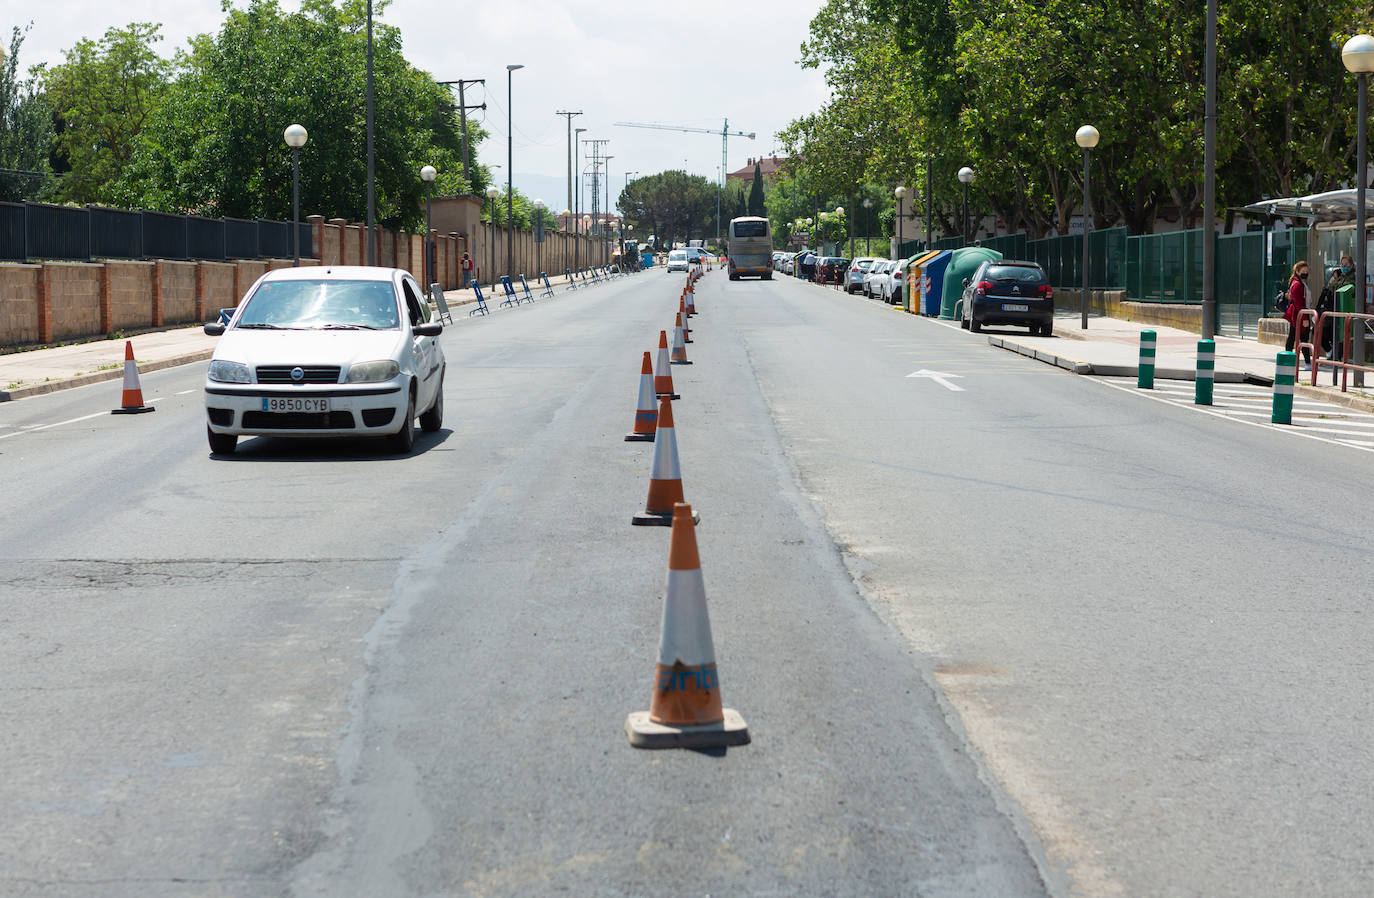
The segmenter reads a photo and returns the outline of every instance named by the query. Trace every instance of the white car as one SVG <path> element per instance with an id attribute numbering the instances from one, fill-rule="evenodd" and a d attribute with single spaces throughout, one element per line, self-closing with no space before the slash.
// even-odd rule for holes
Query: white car
<path id="1" fill-rule="evenodd" d="M 896 303 L 905 280 L 908 260 L 904 259 L 891 262 L 888 271 L 878 283 L 877 297 L 887 303 L 892 304 Z"/>
<path id="2" fill-rule="evenodd" d="M 667 269 L 669 272 L 678 271 L 687 271 L 691 263 L 689 261 L 689 254 L 687 249 L 675 249 L 668 252 L 667 263 Z"/>
<path id="3" fill-rule="evenodd" d="M 442 425 L 445 357 L 437 339 L 443 326 L 433 320 L 418 284 L 409 273 L 395 268 L 341 267 L 287 268 L 271 271 L 256 281 L 227 324 L 206 324 L 205 333 L 220 336 L 208 368 L 205 390 L 208 441 L 213 454 L 232 454 L 240 436 L 341 437 L 384 436 L 393 450 L 404 455 L 412 450 L 416 414 L 424 431 L 434 432 Z"/>
<path id="4" fill-rule="evenodd" d="M 878 298 L 880 289 L 880 281 L 888 272 L 892 263 L 888 260 L 882 259 L 877 259 L 869 266 L 864 280 L 863 289 L 864 295 L 871 298 Z"/>

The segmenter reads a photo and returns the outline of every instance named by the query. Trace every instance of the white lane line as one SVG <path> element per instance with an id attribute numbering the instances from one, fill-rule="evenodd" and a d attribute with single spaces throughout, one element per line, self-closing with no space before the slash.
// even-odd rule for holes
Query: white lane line
<path id="1" fill-rule="evenodd" d="M 54 423 L 38 425 L 28 425 L 23 429 L 12 433 L 0 435 L 0 439 L 5 439 L 16 436 L 45 430 L 104 416 L 110 415 L 109 411 L 91 414 Z M 155 397 L 145 400 L 146 404 L 151 405 L 162 397 Z"/>
<path id="2" fill-rule="evenodd" d="M 1362 451 L 1374 451 L 1374 446 L 1367 447 L 1356 441 L 1332 439 L 1307 432 L 1308 428 L 1294 429 L 1290 426 L 1250 421 L 1232 414 L 1211 410 L 1204 406 L 1190 406 L 1193 411 L 1246 426 L 1272 431 L 1280 431 L 1291 435 L 1332 445 L 1353 448 Z M 1162 396 L 1149 395 L 1151 391 L 1140 390 L 1136 387 L 1116 384 L 1102 378 L 1088 377 L 1087 379 L 1112 389 L 1180 409 L 1182 405 Z"/>
<path id="3" fill-rule="evenodd" d="M 197 392 L 199 391 L 196 389 L 188 389 L 190 390 L 179 391 L 173 395 L 185 395 Z"/>

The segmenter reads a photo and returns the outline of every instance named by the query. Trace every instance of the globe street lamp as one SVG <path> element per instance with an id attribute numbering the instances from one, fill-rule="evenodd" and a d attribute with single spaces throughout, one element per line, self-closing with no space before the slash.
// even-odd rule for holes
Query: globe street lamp
<path id="1" fill-rule="evenodd" d="M 903 185 L 898 185 L 894 190 L 894 196 L 897 202 L 897 243 L 898 255 L 901 255 L 902 249 L 903 200 L 907 189 Z"/>
<path id="2" fill-rule="evenodd" d="M 493 185 L 488 187 L 486 193 L 491 201 L 491 212 L 489 233 L 491 238 L 489 255 L 492 276 L 491 281 L 493 291 L 495 287 L 496 253 L 496 228 L 497 224 L 495 218 L 496 200 L 500 193 L 499 189 Z"/>
<path id="3" fill-rule="evenodd" d="M 429 290 L 429 284 L 436 280 L 433 269 L 434 261 L 431 250 L 431 239 L 432 185 L 437 175 L 436 169 L 430 165 L 424 165 L 420 171 L 420 176 L 426 185 L 426 229 L 424 237 L 422 253 L 424 275 L 427 279 L 424 285 L 425 289 Z"/>
<path id="4" fill-rule="evenodd" d="M 963 185 L 963 227 L 961 235 L 962 243 L 968 243 L 969 224 L 968 191 L 969 185 L 974 179 L 974 171 L 968 166 L 960 168 L 957 174 L 958 179 Z"/>
<path id="5" fill-rule="evenodd" d="M 850 242 L 850 252 L 851 258 L 853 253 L 853 239 L 852 222 L 849 222 L 850 226 L 849 232 Z M 834 211 L 835 218 L 838 218 L 844 214 L 844 207 L 838 205 Z M 840 237 L 843 238 L 843 231 L 841 231 Z"/>
<path id="6" fill-rule="evenodd" d="M 512 154 L 513 150 L 513 142 L 511 88 L 512 75 L 513 71 L 523 68 L 523 64 L 508 64 L 506 68 L 508 75 L 508 98 L 507 102 L 508 120 L 507 132 L 508 136 L 507 189 L 508 208 L 507 223 L 507 276 L 513 278 L 513 192 L 512 188 L 513 166 Z"/>
<path id="7" fill-rule="evenodd" d="M 292 149 L 293 159 L 293 244 L 294 266 L 299 267 L 300 260 L 299 243 L 299 158 L 300 148 L 306 144 L 308 137 L 308 132 L 302 125 L 292 123 L 283 132 L 285 142 Z"/>
<path id="8" fill-rule="evenodd" d="M 536 199 L 533 204 L 536 211 L 537 223 L 535 227 L 535 239 L 537 258 L 536 263 L 536 267 L 542 274 L 542 254 L 543 220 L 542 218 L 545 207 L 545 203 L 540 199 Z"/>
<path id="9" fill-rule="evenodd" d="M 1088 329 L 1088 313 L 1089 267 L 1090 263 L 1089 250 L 1089 234 L 1091 226 L 1092 212 L 1090 193 L 1090 151 L 1098 144 L 1100 137 L 1098 130 L 1092 125 L 1083 125 L 1075 133 L 1075 141 L 1083 150 L 1084 165 L 1083 188 L 1084 217 L 1083 238 L 1081 310 L 1081 328 Z M 1207 239 L 1211 239 L 1212 226 L 1208 225 L 1209 234 Z"/>
<path id="10" fill-rule="evenodd" d="M 1356 76 L 1358 97 L 1357 106 L 1357 151 L 1356 170 L 1357 176 L 1355 258 L 1356 262 L 1355 309 L 1362 313 L 1368 312 L 1367 277 L 1367 246 L 1365 203 L 1366 199 L 1367 155 L 1366 120 L 1368 116 L 1368 76 L 1374 69 L 1374 36 L 1359 34 L 1348 40 L 1342 47 L 1342 61 L 1348 71 Z M 1358 363 L 1364 364 L 1365 352 L 1364 325 L 1355 328 L 1353 352 Z M 1356 371 L 1356 386 L 1363 385 L 1363 372 Z"/>

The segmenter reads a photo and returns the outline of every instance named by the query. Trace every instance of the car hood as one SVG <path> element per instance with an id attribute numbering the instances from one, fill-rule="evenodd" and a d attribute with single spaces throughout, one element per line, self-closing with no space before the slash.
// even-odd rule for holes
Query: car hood
<path id="1" fill-rule="evenodd" d="M 259 365 L 338 365 L 346 367 L 354 363 L 384 359 L 401 359 L 401 350 L 406 339 L 404 331 L 294 330 L 245 330 L 231 328 L 222 335 L 215 348 L 214 358 L 241 362 L 252 367 Z"/>

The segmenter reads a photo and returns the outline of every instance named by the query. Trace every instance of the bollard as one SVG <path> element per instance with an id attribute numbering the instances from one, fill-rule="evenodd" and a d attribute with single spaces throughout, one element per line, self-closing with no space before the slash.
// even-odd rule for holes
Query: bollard
<path id="1" fill-rule="evenodd" d="M 1138 389 L 1152 389 L 1154 381 L 1156 349 L 1156 333 L 1152 330 L 1141 330 L 1138 370 Z"/>
<path id="2" fill-rule="evenodd" d="M 1295 352 L 1284 351 L 1277 354 L 1276 361 L 1276 373 L 1273 386 L 1273 404 L 1271 422 L 1277 424 L 1292 425 L 1292 416 L 1294 385 L 1297 368 L 1297 356 Z"/>
<path id="3" fill-rule="evenodd" d="M 1195 380 L 1195 404 L 1202 405 L 1213 405 L 1213 389 L 1215 373 L 1215 341 L 1208 339 L 1199 341 L 1197 345 L 1197 358 Z"/>

